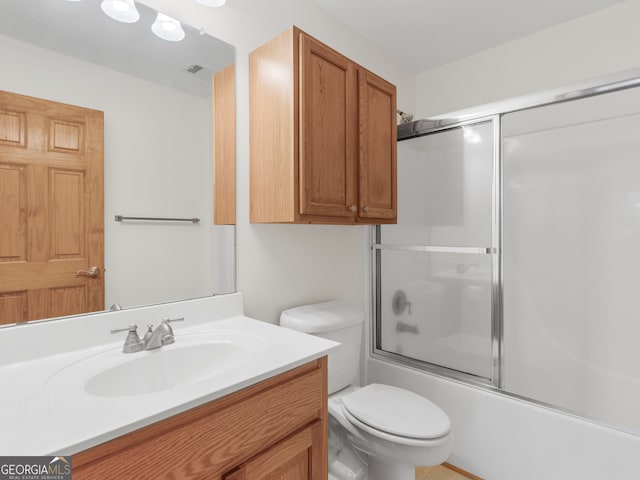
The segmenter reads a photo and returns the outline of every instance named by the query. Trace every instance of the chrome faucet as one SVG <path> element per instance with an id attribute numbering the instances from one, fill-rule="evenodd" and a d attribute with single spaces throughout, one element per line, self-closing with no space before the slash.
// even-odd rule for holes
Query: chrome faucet
<path id="1" fill-rule="evenodd" d="M 154 331 L 152 325 L 148 325 L 148 330 L 144 337 L 144 350 L 150 350 L 155 349 L 175 342 L 173 330 L 169 324 L 171 322 L 184 321 L 184 317 L 173 319 L 163 319 Z"/>
<path id="2" fill-rule="evenodd" d="M 163 319 L 154 331 L 153 325 L 149 324 L 147 331 L 142 339 L 138 336 L 137 329 L 137 325 L 133 324 L 126 328 L 120 329 L 112 329 L 111 334 L 125 331 L 129 332 L 125 340 L 123 348 L 123 353 L 134 353 L 139 351 L 156 349 L 175 342 L 173 330 L 169 324 L 170 322 L 183 321 L 185 317 L 173 319 Z"/>

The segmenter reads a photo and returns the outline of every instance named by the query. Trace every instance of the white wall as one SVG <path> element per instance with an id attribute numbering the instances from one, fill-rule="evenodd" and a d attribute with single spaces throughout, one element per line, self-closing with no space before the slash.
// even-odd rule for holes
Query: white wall
<path id="1" fill-rule="evenodd" d="M 438 403 L 451 417 L 455 438 L 451 462 L 489 480 L 638 478 L 640 471 L 637 458 L 640 451 L 640 438 L 516 400 L 408 369 L 370 359 L 367 363 L 367 382 L 387 382 L 422 393 Z M 637 27 L 637 20 L 640 16 L 640 1 L 632 0 L 616 6 L 417 75 L 417 118 L 444 114 L 486 103 L 640 67 L 640 31 Z"/>
<path id="2" fill-rule="evenodd" d="M 297 26 L 397 85 L 399 109 L 411 109 L 414 104 L 415 81 L 413 76 L 402 71 L 397 65 L 310 0 L 229 0 L 223 8 L 208 9 L 192 1 L 178 2 L 171 0 L 143 0 L 146 4 L 184 21 L 198 28 L 204 27 L 207 32 L 235 46 L 237 54 L 237 241 L 237 288 L 244 293 L 246 313 L 252 317 L 276 323 L 282 310 L 300 304 L 334 298 L 363 302 L 365 298 L 365 249 L 368 227 L 357 227 L 308 225 L 249 225 L 249 164 L 248 53 L 293 25 Z"/>
<path id="3" fill-rule="evenodd" d="M 0 35 L 0 56 L 3 62 L 0 89 L 104 111 L 105 115 L 105 252 L 106 308 L 115 303 L 129 306 L 210 295 L 214 291 L 216 280 L 212 274 L 212 243 L 217 241 L 212 225 L 211 109 L 210 100 L 193 96 Z M 184 224 L 126 224 L 113 221 L 116 214 L 133 216 L 198 217 L 203 221 L 200 225 Z"/>
<path id="4" fill-rule="evenodd" d="M 417 75 L 417 118 L 425 118 L 516 96 L 560 86 L 640 66 L 640 32 L 637 21 L 640 16 L 640 0 L 631 0 L 520 39 Z"/>

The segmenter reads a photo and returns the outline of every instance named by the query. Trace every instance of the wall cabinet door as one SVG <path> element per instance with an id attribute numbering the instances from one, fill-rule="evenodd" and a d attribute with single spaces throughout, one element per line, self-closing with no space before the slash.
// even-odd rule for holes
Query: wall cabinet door
<path id="1" fill-rule="evenodd" d="M 225 476 L 223 480 L 325 480 L 327 475 L 324 456 L 314 444 L 314 438 L 322 434 L 322 422 L 317 422 L 286 439 L 242 465 L 239 469 Z"/>
<path id="2" fill-rule="evenodd" d="M 359 75 L 359 124 L 360 128 L 359 171 L 359 216 L 368 219 L 395 219 L 397 215 L 396 201 L 397 197 L 397 128 L 395 124 L 396 110 L 396 89 L 392 85 L 367 71 L 360 68 Z"/>
<path id="3" fill-rule="evenodd" d="M 214 157 L 213 162 L 214 179 L 214 225 L 234 225 L 236 221 L 236 151 L 235 147 L 236 141 L 235 72 L 235 65 L 231 64 L 213 75 L 213 91 L 212 95 L 213 107 L 213 145 Z"/>
<path id="4" fill-rule="evenodd" d="M 357 192 L 356 160 L 357 152 L 357 75 L 354 63 L 311 37 L 301 33 L 300 38 L 301 64 L 300 79 L 300 141 L 299 164 L 300 214 L 355 217 Z"/>

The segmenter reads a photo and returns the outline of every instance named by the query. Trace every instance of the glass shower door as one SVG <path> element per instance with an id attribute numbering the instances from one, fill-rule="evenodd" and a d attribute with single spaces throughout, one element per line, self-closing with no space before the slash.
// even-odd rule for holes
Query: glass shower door
<path id="1" fill-rule="evenodd" d="M 497 118 L 492 118 L 452 127 L 398 143 L 398 224 L 377 227 L 375 240 L 377 304 L 375 352 L 382 355 L 397 355 L 428 369 L 448 369 L 448 373 L 470 376 L 483 383 L 495 383 L 498 352 L 497 337 L 499 310 L 496 306 L 494 282 L 498 280 L 496 192 L 498 164 L 495 143 L 497 132 Z"/>
<path id="2" fill-rule="evenodd" d="M 504 202 L 504 307 L 505 336 L 504 387 L 506 391 L 614 425 L 624 425 L 640 433 L 640 323 L 638 319 L 640 254 L 640 87 L 609 94 L 507 114 L 503 118 Z"/>

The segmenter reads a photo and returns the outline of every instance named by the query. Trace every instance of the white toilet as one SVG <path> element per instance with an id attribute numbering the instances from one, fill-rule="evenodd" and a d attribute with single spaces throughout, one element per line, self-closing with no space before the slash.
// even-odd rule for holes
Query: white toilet
<path id="1" fill-rule="evenodd" d="M 360 359 L 364 313 L 360 307 L 344 302 L 333 301 L 298 307 L 284 311 L 280 319 L 281 326 L 330 339 L 339 342 L 341 346 L 329 353 L 328 373 L 329 395 L 329 480 L 415 480 L 415 467 L 440 464 L 447 459 L 451 451 L 453 439 L 448 416 L 436 405 L 422 396 L 406 390 L 388 385 L 372 384 L 361 388 L 352 384 L 357 381 Z"/>

